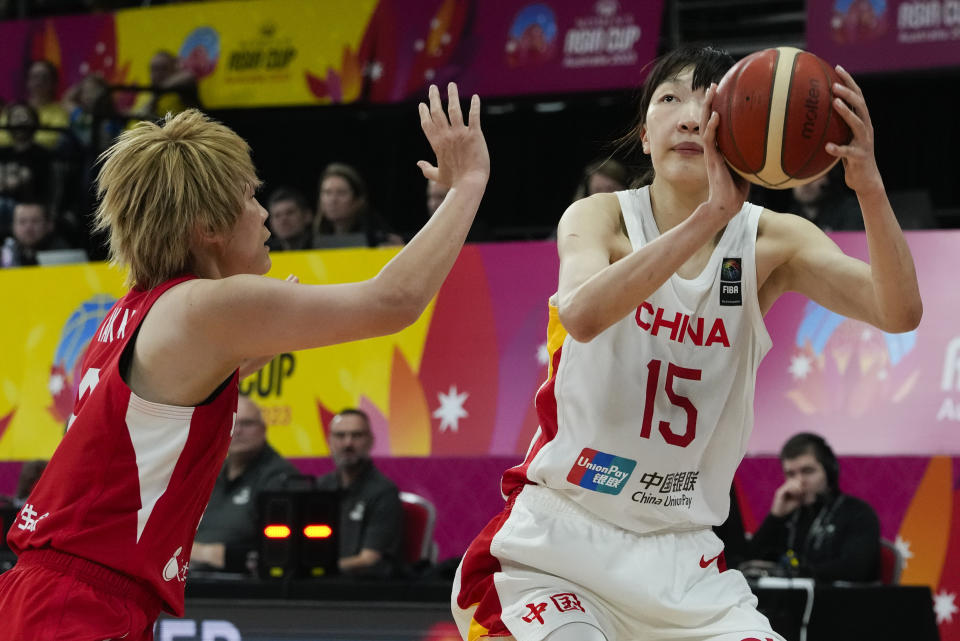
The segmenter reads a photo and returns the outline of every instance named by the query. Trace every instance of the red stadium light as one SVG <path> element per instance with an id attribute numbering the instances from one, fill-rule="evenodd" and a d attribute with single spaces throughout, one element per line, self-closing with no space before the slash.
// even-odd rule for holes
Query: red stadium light
<path id="1" fill-rule="evenodd" d="M 273 524 L 265 526 L 264 530 L 264 536 L 270 539 L 280 539 L 287 538 L 291 535 L 291 530 L 288 526 L 280 524 Z"/>
<path id="2" fill-rule="evenodd" d="M 323 524 L 310 524 L 305 526 L 303 532 L 305 537 L 312 539 L 318 539 L 316 538 L 324 539 L 330 537 L 332 534 L 332 529 L 329 525 Z"/>

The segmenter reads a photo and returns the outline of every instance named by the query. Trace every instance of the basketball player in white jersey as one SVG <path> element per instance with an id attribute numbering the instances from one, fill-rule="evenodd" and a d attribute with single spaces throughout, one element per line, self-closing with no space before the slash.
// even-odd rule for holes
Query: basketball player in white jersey
<path id="1" fill-rule="evenodd" d="M 430 88 L 428 105 L 419 105 L 421 126 L 437 158 L 437 165 L 418 163 L 425 177 L 451 187 L 443 202 L 419 234 L 371 280 L 337 285 L 302 285 L 262 277 L 269 269 L 267 213 L 254 196 L 258 183 L 247 144 L 231 130 L 192 110 L 126 131 L 105 155 L 99 178 L 98 226 L 109 233 L 112 258 L 129 269 L 131 289 L 109 312 L 84 356 L 78 397 L 67 433 L 21 512 L 8 540 L 19 558 L 16 567 L 0 576 L 0 641 L 101 640 L 149 641 L 160 610 L 183 616 L 185 583 L 194 535 L 227 451 L 236 416 L 239 377 L 268 355 L 393 333 L 416 321 L 453 265 L 479 206 L 489 173 L 489 158 L 479 122 L 479 97 L 472 97 L 467 125 L 460 110 L 456 86 L 450 83 L 448 113 L 444 113 L 436 86 Z"/>
<path id="2" fill-rule="evenodd" d="M 710 108 L 716 85 L 734 60 L 714 49 L 682 49 L 664 56 L 652 69 L 642 95 L 636 137 L 654 167 L 652 182 L 641 189 L 596 195 L 572 204 L 558 225 L 559 287 L 551 306 L 548 346 L 551 353 L 550 374 L 537 396 L 540 427 L 522 464 L 506 472 L 501 485 L 507 504 L 466 551 L 455 581 L 451 604 L 463 638 L 514 637 L 519 641 L 710 640 L 723 641 L 778 640 L 739 571 L 725 571 L 722 543 L 709 528 L 726 520 L 729 488 L 750 436 L 756 370 L 771 343 L 762 318 L 783 291 L 798 291 L 830 309 L 892 333 L 914 329 L 920 321 L 922 307 L 912 258 L 886 195 L 874 157 L 872 128 L 861 90 L 843 69 L 835 109 L 854 131 L 849 146 L 827 145 L 827 151 L 843 160 L 847 182 L 860 200 L 870 251 L 870 265 L 846 255 L 816 227 L 800 217 L 768 211 L 746 202 L 747 184 L 731 174 L 715 146 L 718 117 Z"/>

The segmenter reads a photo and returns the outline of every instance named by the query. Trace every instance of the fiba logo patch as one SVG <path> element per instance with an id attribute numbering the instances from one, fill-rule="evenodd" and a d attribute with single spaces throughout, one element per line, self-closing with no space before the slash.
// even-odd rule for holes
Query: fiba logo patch
<path id="1" fill-rule="evenodd" d="M 567 480 L 575 485 L 597 492 L 618 495 L 625 485 L 636 465 L 636 461 L 591 449 L 585 448 L 578 457 L 576 462 L 568 474 Z"/>
<path id="2" fill-rule="evenodd" d="M 742 273 L 741 258 L 737 257 L 727 257 L 723 259 L 720 272 L 719 299 L 719 304 L 726 306 L 742 306 Z"/>
<path id="3" fill-rule="evenodd" d="M 80 379 L 81 357 L 95 334 L 97 329 L 117 300 L 110 295 L 98 294 L 80 304 L 72 313 L 63 327 L 52 365 L 48 388 L 54 403 L 47 409 L 58 422 L 66 421 L 71 415 Z"/>

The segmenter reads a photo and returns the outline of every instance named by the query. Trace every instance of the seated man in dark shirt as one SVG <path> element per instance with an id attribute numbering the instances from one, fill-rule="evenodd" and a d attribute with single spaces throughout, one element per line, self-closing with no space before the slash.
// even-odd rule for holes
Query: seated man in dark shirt
<path id="1" fill-rule="evenodd" d="M 273 449 L 266 441 L 266 426 L 260 410 L 249 397 L 240 395 L 233 433 L 226 459 L 198 528 L 191 556 L 191 564 L 195 568 L 242 572 L 247 571 L 247 558 L 250 552 L 258 548 L 260 539 L 258 527 L 257 496 L 260 492 L 282 488 L 287 479 L 298 474 L 297 469 Z"/>
<path id="2" fill-rule="evenodd" d="M 788 439 L 779 456 L 786 481 L 776 490 L 770 512 L 750 542 L 749 555 L 754 559 L 776 562 L 791 576 L 809 576 L 819 581 L 874 581 L 879 577 L 880 532 L 878 519 L 873 509 L 863 501 L 840 491 L 838 486 L 839 466 L 833 451 L 822 437 L 809 433 L 800 433 Z"/>
<path id="3" fill-rule="evenodd" d="M 70 245 L 55 232 L 47 206 L 38 202 L 21 202 L 14 205 L 13 214 L 12 235 L 6 238 L 0 251 L 0 267 L 11 267 L 30 266 L 39 264 L 38 252 L 68 249 Z"/>
<path id="4" fill-rule="evenodd" d="M 268 241 L 268 245 L 272 251 L 306 250 L 313 248 L 313 237 L 312 228 L 313 214 L 305 196 L 296 189 L 285 187 L 280 187 L 271 194 L 267 204 L 267 209 L 269 213 L 268 222 L 272 233 Z"/>
<path id="5" fill-rule="evenodd" d="M 317 484 L 320 489 L 338 489 L 342 492 L 340 516 L 340 571 L 345 574 L 387 577 L 397 573 L 403 534 L 403 513 L 397 486 L 380 472 L 370 459 L 373 437 L 367 415 L 358 409 L 346 409 L 333 418 L 329 432 L 329 447 L 336 467 L 334 471 L 318 479 Z"/>

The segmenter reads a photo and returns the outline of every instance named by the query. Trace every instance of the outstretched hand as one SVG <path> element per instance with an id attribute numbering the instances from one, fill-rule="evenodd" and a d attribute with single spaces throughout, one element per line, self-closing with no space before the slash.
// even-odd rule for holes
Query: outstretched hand
<path id="1" fill-rule="evenodd" d="M 853 134 L 851 142 L 846 145 L 826 144 L 825 149 L 829 154 L 841 158 L 844 167 L 845 179 L 847 186 L 858 192 L 872 188 L 882 188 L 882 183 L 874 152 L 874 131 L 862 91 L 847 71 L 837 64 L 836 71 L 845 84 L 835 83 L 832 88 L 837 97 L 833 100 L 833 107 L 850 128 Z"/>
<path id="2" fill-rule="evenodd" d="M 464 122 L 456 84 L 452 82 L 448 86 L 448 101 L 447 114 L 443 109 L 438 88 L 434 84 L 429 87 L 429 107 L 423 103 L 419 103 L 421 126 L 436 156 L 436 167 L 423 159 L 417 163 L 426 178 L 452 188 L 461 181 L 475 181 L 485 184 L 490 174 L 490 160 L 485 140 L 480 125 L 480 101 L 477 95 L 472 95 L 467 123 Z"/>
<path id="3" fill-rule="evenodd" d="M 717 130 L 719 126 L 720 117 L 718 113 L 712 110 L 712 103 L 717 91 L 717 84 L 713 82 L 707 90 L 702 109 L 700 124 L 709 188 L 708 202 L 726 222 L 733 218 L 741 209 L 749 193 L 749 185 L 747 181 L 732 171 L 727 164 L 717 146 Z"/>

